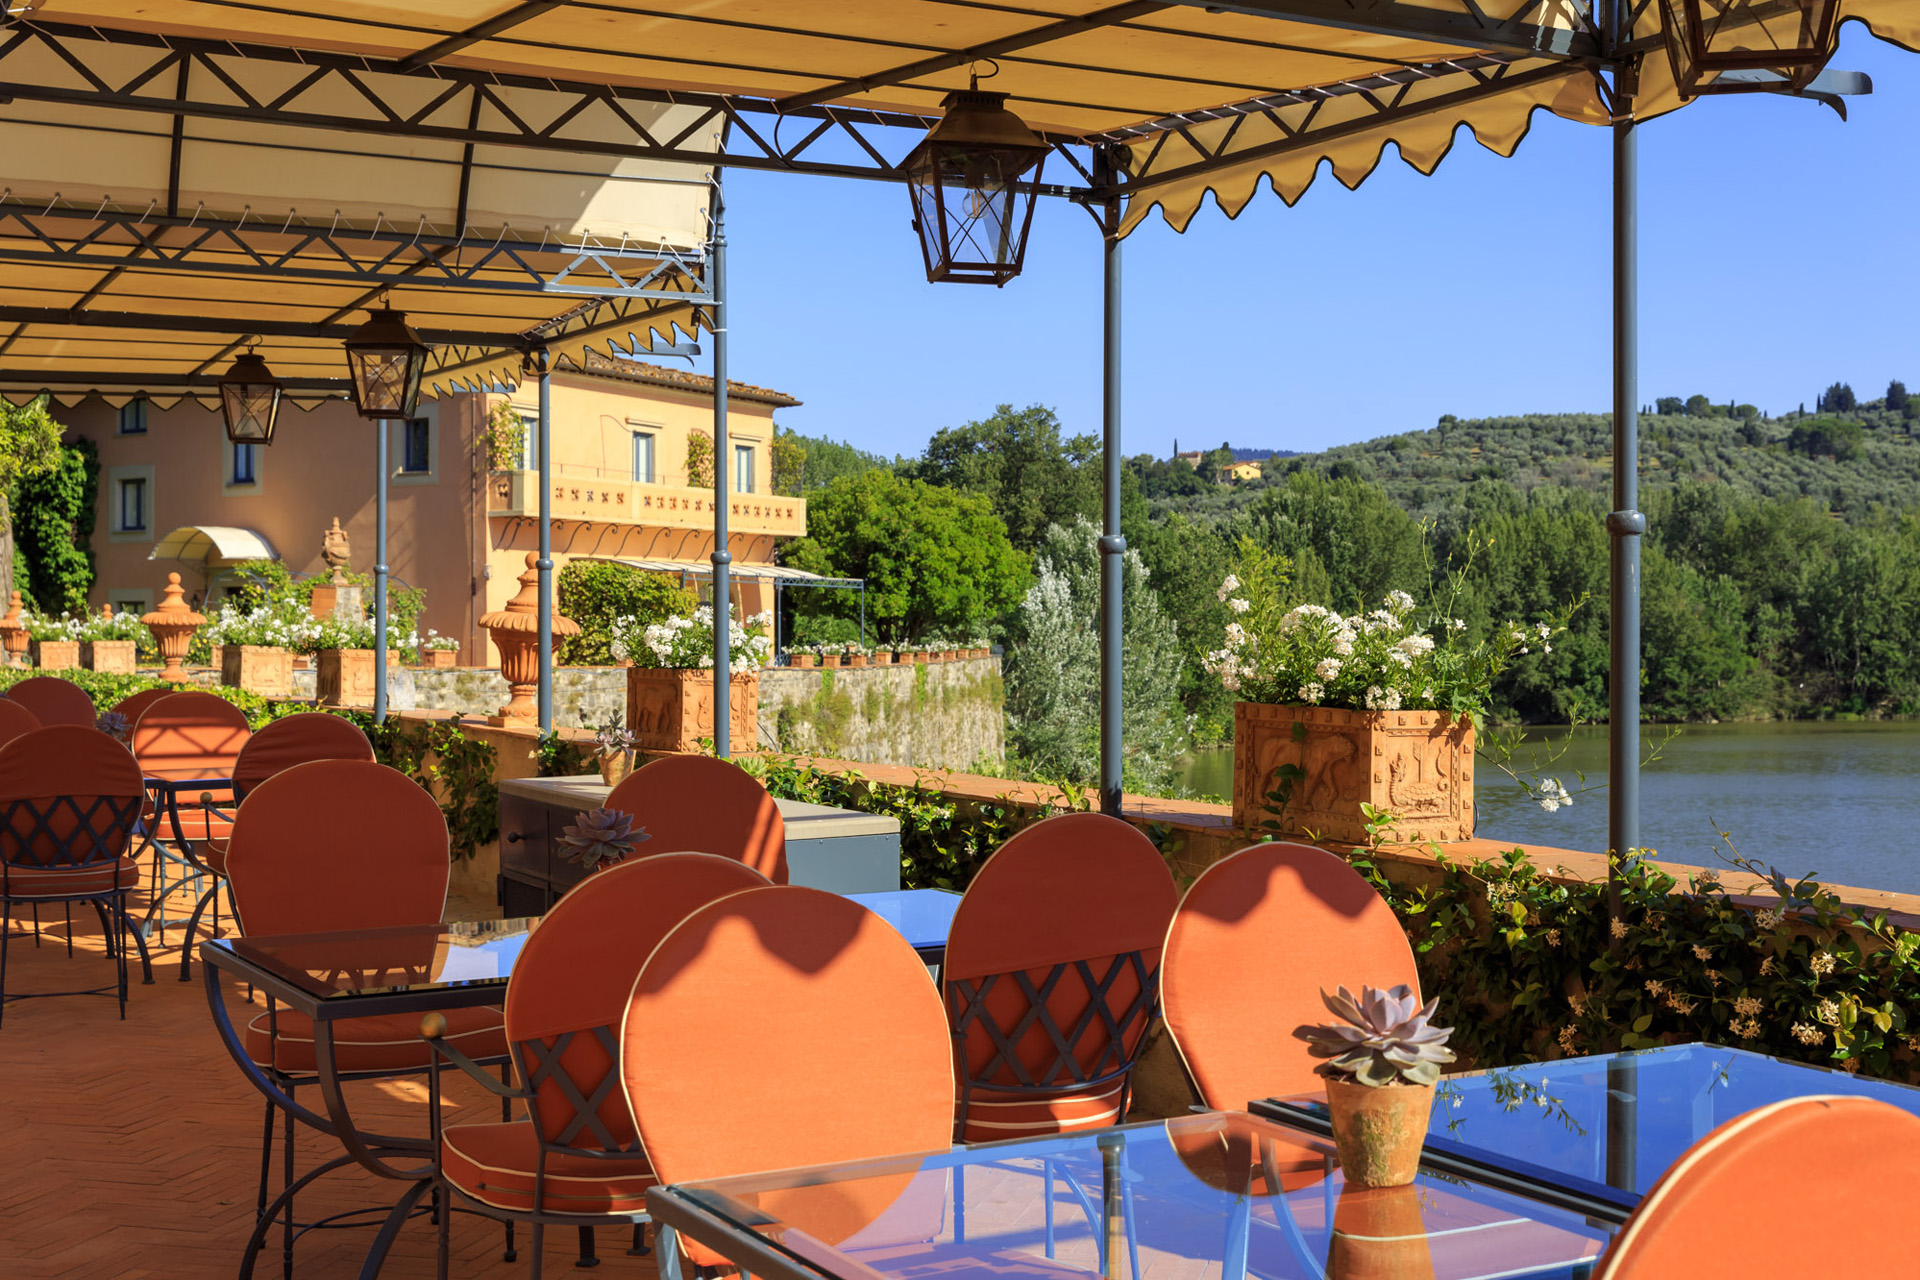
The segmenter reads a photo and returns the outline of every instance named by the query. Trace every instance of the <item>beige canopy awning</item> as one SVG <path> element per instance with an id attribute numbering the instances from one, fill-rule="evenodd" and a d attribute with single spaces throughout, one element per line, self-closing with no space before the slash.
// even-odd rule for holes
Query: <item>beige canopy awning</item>
<path id="1" fill-rule="evenodd" d="M 279 557 L 271 543 L 257 531 L 239 527 L 190 525 L 176 528 L 157 542 L 148 558 L 152 560 L 175 560 L 202 563 L 209 567 L 222 568 L 251 560 L 277 561 Z"/>

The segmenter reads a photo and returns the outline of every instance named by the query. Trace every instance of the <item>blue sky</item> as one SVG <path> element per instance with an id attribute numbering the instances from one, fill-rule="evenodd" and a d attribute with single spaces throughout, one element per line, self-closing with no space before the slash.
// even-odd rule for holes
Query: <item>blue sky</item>
<path id="1" fill-rule="evenodd" d="M 1605 410 L 1610 394 L 1608 251 L 1610 148 L 1606 131 L 1541 115 L 1514 159 L 1502 160 L 1466 135 L 1431 179 L 1390 156 L 1356 193 L 1325 174 L 1292 210 L 1265 189 L 1234 222 L 1209 203 L 1181 236 L 1155 217 L 1125 242 L 1125 435 L 1128 454 L 1215 443 L 1307 450 L 1432 425 L 1438 416 Z M 1642 130 L 1642 400 L 1700 392 L 1785 412 L 1839 378 L 1870 399 L 1896 376 L 1920 388 L 1920 259 L 1913 234 L 1920 207 L 1920 59 L 1848 25 L 1835 66 L 1872 74 L 1875 94 L 1850 100 L 1851 122 L 1814 103 L 1765 95 L 1703 100 Z M 1024 275 L 1002 289 L 926 283 L 900 187 L 739 171 L 727 176 L 733 377 L 794 393 L 805 405 L 779 414 L 786 427 L 888 454 L 917 452 L 935 430 L 989 414 L 997 403 L 1051 405 L 1070 430 L 1099 430 L 1100 263 L 1098 233 L 1087 214 L 1056 200 L 1037 213 Z"/>

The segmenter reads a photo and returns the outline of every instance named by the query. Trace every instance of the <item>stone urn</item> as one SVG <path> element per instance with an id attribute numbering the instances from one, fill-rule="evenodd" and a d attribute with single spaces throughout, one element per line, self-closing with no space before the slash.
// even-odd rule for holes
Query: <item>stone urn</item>
<path id="1" fill-rule="evenodd" d="M 15 590 L 11 595 L 8 609 L 0 619 L 0 641 L 4 644 L 7 666 L 19 666 L 24 664 L 24 657 L 29 645 L 29 638 L 25 626 L 21 593 Z"/>
<path id="2" fill-rule="evenodd" d="M 501 673 L 510 686 L 510 700 L 497 714 L 487 718 L 490 725 L 529 724 L 537 721 L 536 699 L 541 659 L 538 649 L 538 619 L 539 583 L 536 552 L 527 553 L 525 569 L 519 579 L 520 591 L 501 609 L 482 616 L 480 623 L 490 634 L 501 655 Z M 556 651 L 564 638 L 579 634 L 579 625 L 555 612 L 551 621 L 551 639 Z"/>
<path id="3" fill-rule="evenodd" d="M 1407 843 L 1452 843 L 1472 838 L 1474 823 L 1473 795 L 1474 731 L 1471 722 L 1434 711 L 1381 712 L 1241 702 L 1235 709 L 1233 819 L 1235 826 L 1293 836 L 1312 831 L 1320 840 L 1364 845 L 1369 839 L 1361 802 L 1394 815 L 1392 841 Z"/>
<path id="4" fill-rule="evenodd" d="M 170 573 L 159 605 L 140 619 L 154 637 L 164 664 L 158 678 L 164 681 L 183 683 L 189 679 L 184 663 L 192 636 L 208 620 L 186 604 L 179 573 Z"/>

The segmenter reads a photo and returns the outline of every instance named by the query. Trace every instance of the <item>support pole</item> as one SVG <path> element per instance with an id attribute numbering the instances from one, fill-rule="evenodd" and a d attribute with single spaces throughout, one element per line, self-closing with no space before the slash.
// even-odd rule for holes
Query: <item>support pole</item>
<path id="1" fill-rule="evenodd" d="M 1101 812 L 1116 817 L 1120 815 L 1123 772 L 1122 712 L 1123 698 L 1123 555 L 1127 547 L 1120 526 L 1122 440 L 1121 345 L 1122 261 L 1119 228 L 1122 207 L 1117 196 L 1108 198 L 1103 209 L 1103 531 L 1098 543 L 1101 556 L 1100 772 L 1099 785 Z M 1095 185 L 1110 185 L 1114 180 L 1111 151 L 1104 147 L 1095 151 Z"/>
<path id="2" fill-rule="evenodd" d="M 376 722 L 385 722 L 388 706 L 388 512 L 390 419 L 377 419 L 377 466 L 376 537 L 374 576 L 375 591 L 374 698 L 373 714 Z"/>
<path id="3" fill-rule="evenodd" d="M 1617 861 L 1631 857 L 1641 846 L 1639 827 L 1638 752 L 1640 718 L 1640 655 L 1641 538 L 1646 528 L 1645 517 L 1637 510 L 1638 392 L 1637 363 L 1637 134 L 1632 116 L 1637 75 L 1633 62 L 1616 65 L 1613 136 L 1614 446 L 1613 509 L 1605 519 L 1611 542 L 1610 704 L 1609 709 L 1609 849 Z M 1612 18 L 1616 48 L 1627 44 L 1630 5 L 1614 0 Z M 1618 871 L 1609 876 L 1609 914 L 1615 920 L 1621 913 Z"/>
<path id="4" fill-rule="evenodd" d="M 729 449 L 727 431 L 728 391 L 728 340 L 726 310 L 726 249 L 723 200 L 719 172 L 716 168 L 713 187 L 712 284 L 712 328 L 714 347 L 714 426 L 713 496 L 714 517 L 712 564 L 714 635 L 714 745 L 716 757 L 725 759 L 730 757 L 730 563 L 728 521 Z"/>
<path id="5" fill-rule="evenodd" d="M 537 693 L 538 730 L 543 736 L 553 730 L 553 677 L 551 507 L 552 494 L 550 444 L 551 366 L 548 352 L 543 348 L 529 354 L 538 373 L 537 462 L 540 489 L 537 569 L 538 585 L 537 637 L 539 659 Z"/>

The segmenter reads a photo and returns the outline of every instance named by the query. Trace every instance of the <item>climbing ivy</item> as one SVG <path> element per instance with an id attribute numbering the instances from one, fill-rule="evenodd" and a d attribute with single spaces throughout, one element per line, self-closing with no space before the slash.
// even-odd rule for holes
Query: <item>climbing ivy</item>
<path id="1" fill-rule="evenodd" d="M 16 582 L 43 614 L 84 613 L 88 608 L 87 595 L 95 580 L 95 557 L 91 545 L 96 516 L 99 463 L 95 444 L 83 437 L 60 447 L 57 461 L 50 469 L 21 477 L 12 496 L 17 554 Z"/>

